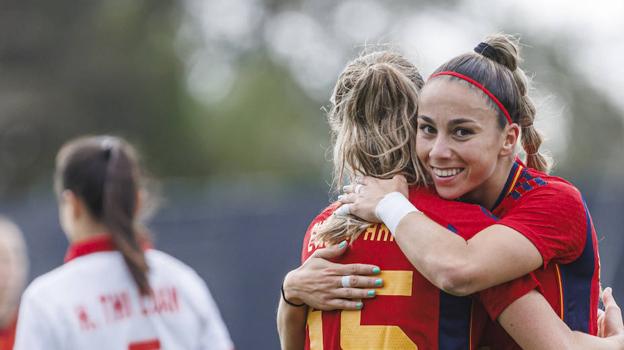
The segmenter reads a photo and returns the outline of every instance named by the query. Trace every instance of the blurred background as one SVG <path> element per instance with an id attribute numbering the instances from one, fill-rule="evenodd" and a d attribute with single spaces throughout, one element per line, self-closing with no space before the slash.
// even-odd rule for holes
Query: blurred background
<path id="1" fill-rule="evenodd" d="M 0 213 L 13 218 L 25 232 L 31 259 L 31 279 L 61 264 L 67 243 L 59 227 L 51 182 L 54 155 L 62 143 L 78 135 L 107 133 L 123 136 L 138 147 L 151 174 L 159 180 L 159 210 L 149 221 L 158 247 L 191 265 L 207 280 L 238 349 L 277 349 L 275 315 L 282 275 L 298 265 L 302 237 L 310 220 L 328 203 L 331 164 L 328 159 L 329 137 L 323 107 L 328 105 L 332 85 L 345 64 L 367 46 L 391 47 L 406 54 L 427 76 L 444 60 L 473 48 L 486 34 L 501 31 L 522 36 L 526 69 L 535 77 L 533 96 L 538 100 L 538 127 L 548 139 L 545 145 L 557 162 L 554 173 L 572 181 L 585 194 L 600 240 L 603 285 L 614 287 L 617 300 L 624 300 L 623 230 L 624 222 L 624 100 L 619 96 L 624 89 L 624 23 L 624 3 L 620 1 L 585 2 L 522 0 L 507 1 L 449 0 L 440 1 L 308 0 L 141 0 L 47 1 L 25 0 L 0 3 Z"/>

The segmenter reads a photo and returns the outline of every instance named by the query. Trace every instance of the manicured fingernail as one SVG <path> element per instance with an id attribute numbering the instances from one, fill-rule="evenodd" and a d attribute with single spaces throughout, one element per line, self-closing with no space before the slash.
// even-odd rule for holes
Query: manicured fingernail
<path id="1" fill-rule="evenodd" d="M 339 243 L 338 248 L 341 249 L 342 249 L 346 246 L 347 242 L 345 241 L 341 241 L 343 242 Z"/>
<path id="2" fill-rule="evenodd" d="M 369 290 L 367 293 L 368 297 L 374 297 L 375 295 L 375 290 Z"/>
<path id="3" fill-rule="evenodd" d="M 382 286 L 383 282 L 382 279 L 376 279 L 375 282 L 375 286 L 378 287 Z"/>
<path id="4" fill-rule="evenodd" d="M 356 308 L 359 310 L 361 310 L 363 307 L 363 303 L 361 302 L 357 302 L 356 304 Z"/>
<path id="5" fill-rule="evenodd" d="M 372 271 L 374 275 L 375 274 L 379 274 L 381 271 L 379 267 L 373 267 Z"/>
<path id="6" fill-rule="evenodd" d="M 337 197 L 338 201 L 341 201 L 344 197 L 344 195 L 340 195 Z"/>

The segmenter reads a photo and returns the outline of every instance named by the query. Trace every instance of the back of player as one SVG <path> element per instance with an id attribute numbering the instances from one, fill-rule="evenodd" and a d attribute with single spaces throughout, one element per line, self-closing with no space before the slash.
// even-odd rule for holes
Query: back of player
<path id="1" fill-rule="evenodd" d="M 122 255 L 114 249 L 108 236 L 100 236 L 72 246 L 67 255 L 67 263 L 53 271 L 38 278 L 28 287 L 23 299 L 15 349 L 175 349 L 232 349 L 232 344 L 215 304 L 205 284 L 193 270 L 176 259 L 162 252 L 151 249 L 146 251 L 147 262 L 150 267 L 149 280 L 154 294 L 150 296 L 141 296 L 126 268 Z"/>
<path id="2" fill-rule="evenodd" d="M 141 170 L 134 149 L 121 139 L 110 137 L 86 137 L 69 142 L 60 150 L 56 160 L 55 187 L 59 200 L 59 215 L 62 228 L 71 244 L 64 265 L 36 279 L 25 291 L 20 308 L 15 348 L 19 350 L 126 349 L 232 349 L 232 344 L 216 307 L 204 283 L 193 270 L 164 253 L 149 249 L 149 240 L 136 220 L 145 193 L 141 187 Z"/>
<path id="3" fill-rule="evenodd" d="M 348 251 L 336 262 L 345 263 L 364 263 L 378 265 L 382 271 L 380 277 L 383 281 L 383 287 L 376 290 L 376 298 L 364 300 L 364 307 L 359 311 L 325 311 L 309 310 L 307 322 L 306 349 L 421 349 L 476 349 L 485 320 L 483 312 L 478 319 L 472 319 L 473 301 L 471 297 L 454 297 L 438 289 L 417 272 L 401 251 L 387 228 L 380 223 L 370 226 L 353 241 Z M 444 200 L 426 188 L 411 188 L 410 201 L 418 203 L 420 209 L 437 222 L 451 229 L 466 239 L 495 222 L 494 218 L 480 206 Z M 337 206 L 331 206 L 314 219 L 305 236 L 302 255 L 302 260 L 306 259 L 317 249 L 324 245 L 314 241 L 314 230 L 332 214 Z"/>

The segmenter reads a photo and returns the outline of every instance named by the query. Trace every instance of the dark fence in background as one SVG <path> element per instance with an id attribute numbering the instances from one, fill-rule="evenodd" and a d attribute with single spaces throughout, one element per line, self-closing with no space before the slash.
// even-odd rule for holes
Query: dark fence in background
<path id="1" fill-rule="evenodd" d="M 237 349 L 278 349 L 278 342 L 275 324 L 275 312 L 279 294 L 279 287 L 284 274 L 299 263 L 302 236 L 309 222 L 327 203 L 327 189 L 299 188 L 296 192 L 287 190 L 275 192 L 250 188 L 232 194 L 222 188 L 205 192 L 177 191 L 170 196 L 149 226 L 153 230 L 157 248 L 173 255 L 196 269 L 207 282 L 226 322 Z M 25 233 L 31 261 L 31 279 L 61 264 L 67 243 L 59 226 L 55 199 L 47 195 L 30 195 L 19 202 L 1 204 L 0 212 L 10 217 L 18 223 Z M 624 302 L 624 267 L 619 267 L 620 255 L 624 248 L 624 240 L 620 233 L 624 224 L 624 204 L 621 191 L 607 191 L 609 196 L 597 195 L 586 197 L 601 239 L 603 285 L 613 285 L 619 302 Z"/>

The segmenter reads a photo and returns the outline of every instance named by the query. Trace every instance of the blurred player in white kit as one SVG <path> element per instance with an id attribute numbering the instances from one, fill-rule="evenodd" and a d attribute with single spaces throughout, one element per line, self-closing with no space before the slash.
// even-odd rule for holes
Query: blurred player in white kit
<path id="1" fill-rule="evenodd" d="M 0 350 L 9 350 L 13 349 L 18 308 L 21 294 L 25 285 L 28 272 L 28 260 L 26 252 L 26 248 L 21 231 L 13 222 L 6 218 L 0 217 Z"/>
<path id="2" fill-rule="evenodd" d="M 56 159 L 55 188 L 59 201 L 59 218 L 70 243 L 64 265 L 35 279 L 25 291 L 20 307 L 15 346 L 16 350 L 126 349 L 131 350 L 182 349 L 233 349 L 233 345 L 214 301 L 204 281 L 189 267 L 171 256 L 151 248 L 147 235 L 137 229 L 136 217 L 141 207 L 142 191 L 141 170 L 133 147 L 121 139 L 107 136 L 78 138 L 61 147 Z"/>

